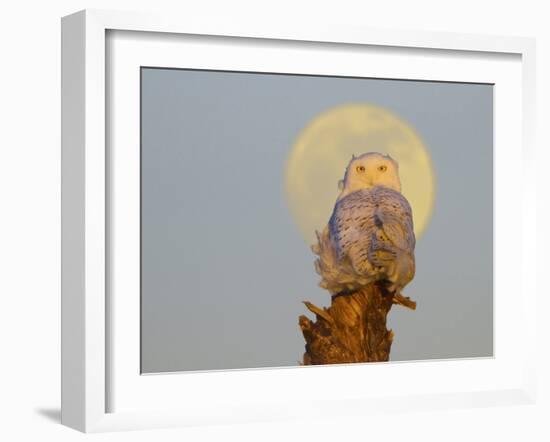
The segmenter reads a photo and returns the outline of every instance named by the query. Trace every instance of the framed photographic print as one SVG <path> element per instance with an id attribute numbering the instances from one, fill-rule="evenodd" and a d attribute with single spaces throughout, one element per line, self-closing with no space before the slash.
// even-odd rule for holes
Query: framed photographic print
<path id="1" fill-rule="evenodd" d="M 534 77 L 534 43 L 530 39 L 415 32 L 396 32 L 338 27 L 296 29 L 239 23 L 223 24 L 109 11 L 85 11 L 63 18 L 62 277 L 62 422 L 84 432 L 344 414 L 363 414 L 371 411 L 525 403 L 534 400 L 533 347 L 535 295 L 532 278 L 521 277 L 533 261 L 534 202 L 531 195 Z"/>

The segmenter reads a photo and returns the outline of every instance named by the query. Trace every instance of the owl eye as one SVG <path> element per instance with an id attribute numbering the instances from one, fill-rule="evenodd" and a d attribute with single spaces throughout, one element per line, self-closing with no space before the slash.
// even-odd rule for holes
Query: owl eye
<path id="1" fill-rule="evenodd" d="M 387 170 L 387 166 L 385 165 L 380 165 L 379 167 L 378 165 L 378 170 L 382 172 L 385 172 Z"/>
<path id="2" fill-rule="evenodd" d="M 365 171 L 365 167 L 363 166 L 357 166 L 356 168 L 357 172 L 362 173 L 366 172 Z"/>

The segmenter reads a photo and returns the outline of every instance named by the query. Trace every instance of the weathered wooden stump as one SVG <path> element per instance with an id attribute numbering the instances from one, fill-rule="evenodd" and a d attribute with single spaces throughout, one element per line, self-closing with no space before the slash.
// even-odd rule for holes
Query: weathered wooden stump
<path id="1" fill-rule="evenodd" d="M 316 314 L 316 322 L 312 321 L 302 314 L 299 319 L 299 324 L 306 342 L 303 364 L 309 365 L 388 361 L 394 333 L 386 327 L 387 316 L 393 304 L 399 304 L 414 310 L 417 304 L 408 298 L 398 295 L 394 295 L 386 291 L 382 285 L 372 284 L 363 289 L 352 293 L 333 296 L 331 306 L 327 308 L 320 308 L 306 301 L 305 305 L 312 312 Z"/>

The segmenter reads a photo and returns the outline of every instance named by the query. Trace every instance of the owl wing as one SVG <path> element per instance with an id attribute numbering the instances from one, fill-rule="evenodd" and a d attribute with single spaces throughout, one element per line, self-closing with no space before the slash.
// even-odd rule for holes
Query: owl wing
<path id="1" fill-rule="evenodd" d="M 362 274 L 368 273 L 371 267 L 368 257 L 372 234 L 374 229 L 374 214 L 376 206 L 371 190 L 366 189 L 352 193 L 337 202 L 329 222 L 330 234 L 336 249 L 338 259 L 341 261 L 348 257 L 351 264 L 357 273 Z"/>
<path id="2" fill-rule="evenodd" d="M 406 198 L 400 193 L 391 189 L 383 187 L 377 187 L 374 191 L 374 198 L 376 202 L 376 208 L 374 214 L 374 221 L 376 226 L 382 229 L 387 238 L 391 243 L 395 247 L 410 254 L 414 253 L 415 243 L 415 239 L 411 207 Z"/>

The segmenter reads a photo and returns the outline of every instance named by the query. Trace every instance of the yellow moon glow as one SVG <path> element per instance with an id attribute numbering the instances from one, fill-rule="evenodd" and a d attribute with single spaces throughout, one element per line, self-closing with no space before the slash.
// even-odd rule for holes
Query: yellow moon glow
<path id="1" fill-rule="evenodd" d="M 338 194 L 338 181 L 343 178 L 345 169 L 353 154 L 358 155 L 368 152 L 376 152 L 388 154 L 398 162 L 403 194 L 411 204 L 416 237 L 420 237 L 429 223 L 435 196 L 435 177 L 429 153 L 416 131 L 396 115 L 381 107 L 367 104 L 349 104 L 330 109 L 316 116 L 301 132 L 294 143 L 287 162 L 285 181 L 285 191 L 292 215 L 307 242 L 311 244 L 315 241 L 315 230 L 321 231 L 328 222 Z"/>

